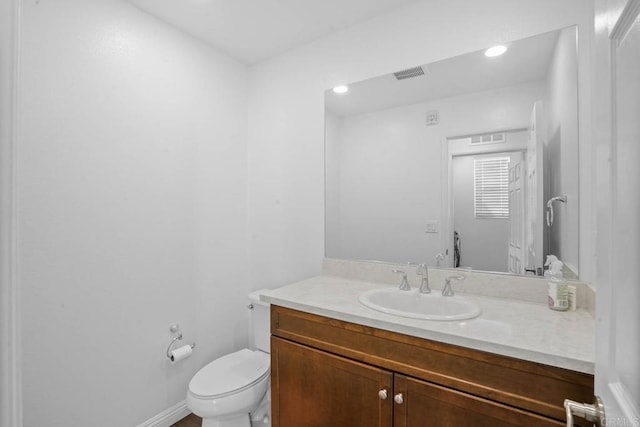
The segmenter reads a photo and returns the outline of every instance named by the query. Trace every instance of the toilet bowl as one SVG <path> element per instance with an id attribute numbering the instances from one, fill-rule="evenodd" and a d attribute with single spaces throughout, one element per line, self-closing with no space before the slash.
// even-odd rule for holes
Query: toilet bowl
<path id="1" fill-rule="evenodd" d="M 269 325 L 269 305 L 259 301 L 260 290 L 249 295 L 254 339 L 257 350 L 243 349 L 223 356 L 211 362 L 198 371 L 189 383 L 186 402 L 189 410 L 203 419 L 202 427 L 251 427 L 253 418 L 255 425 L 270 427 L 270 394 L 268 390 L 270 384 Z"/>

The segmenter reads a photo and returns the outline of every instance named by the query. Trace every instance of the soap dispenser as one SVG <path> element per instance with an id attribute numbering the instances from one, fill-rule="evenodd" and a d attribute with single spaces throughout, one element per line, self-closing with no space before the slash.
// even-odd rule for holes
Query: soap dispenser
<path id="1" fill-rule="evenodd" d="M 562 269 L 563 263 L 555 255 L 548 255 L 545 265 L 549 268 L 545 273 L 548 285 L 548 307 L 553 310 L 562 311 L 567 311 L 569 308 L 569 298 L 567 284 L 562 275 Z"/>

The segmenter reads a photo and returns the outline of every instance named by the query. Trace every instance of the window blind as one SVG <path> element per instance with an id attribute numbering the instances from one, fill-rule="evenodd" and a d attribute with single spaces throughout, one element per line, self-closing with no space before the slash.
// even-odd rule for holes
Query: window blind
<path id="1" fill-rule="evenodd" d="M 474 159 L 474 212 L 476 218 L 509 218 L 509 157 L 494 157 L 490 158 Z"/>

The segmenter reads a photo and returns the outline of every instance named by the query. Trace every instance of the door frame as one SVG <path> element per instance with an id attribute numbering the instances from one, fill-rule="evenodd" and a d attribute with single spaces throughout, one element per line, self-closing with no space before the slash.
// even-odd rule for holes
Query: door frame
<path id="1" fill-rule="evenodd" d="M 453 168 L 452 166 L 453 158 L 466 155 L 479 155 L 520 151 L 525 151 L 519 148 L 507 149 L 505 147 L 486 145 L 473 152 L 458 152 L 450 149 L 449 141 L 459 139 L 467 138 L 475 135 L 491 133 L 510 133 L 527 131 L 528 128 L 508 128 L 504 129 L 490 130 L 481 131 L 463 135 L 454 135 L 443 137 L 441 143 L 441 181 L 442 185 L 441 196 L 441 216 L 443 224 L 441 229 L 440 246 L 443 250 L 444 259 L 441 267 L 448 268 L 453 268 L 453 199 L 452 195 L 453 187 Z"/>
<path id="2" fill-rule="evenodd" d="M 595 392 L 602 397 L 606 407 L 607 417 L 614 425 L 636 425 L 640 420 L 640 409 L 634 403 L 630 395 L 620 381 L 615 362 L 616 354 L 611 350 L 610 341 L 615 339 L 618 326 L 614 315 L 617 289 L 614 267 L 616 254 L 621 249 L 616 246 L 617 188 L 618 164 L 617 166 L 616 107 L 616 47 L 623 40 L 640 14 L 640 0 L 596 0 L 595 46 L 597 62 L 594 72 L 594 116 L 592 131 L 594 146 L 594 164 L 597 176 L 596 182 L 597 222 L 596 226 L 598 231 L 597 244 L 598 253 L 596 269 L 597 297 L 596 315 L 598 319 L 596 323 L 596 340 L 595 357 L 596 363 Z"/>
<path id="3" fill-rule="evenodd" d="M 8 0 L 0 3 L 0 379 L 0 427 L 22 427 L 22 385 L 20 307 L 20 292 L 18 279 L 17 234 L 17 159 L 16 155 L 19 129 L 20 45 L 20 27 L 21 5 L 19 0 Z"/>
<path id="4" fill-rule="evenodd" d="M 455 189 L 453 179 L 453 164 L 454 160 L 464 157 L 502 156 L 510 156 L 514 154 L 519 154 L 523 162 L 526 155 L 526 150 L 515 148 L 513 149 L 482 151 L 467 153 L 452 154 L 450 158 L 449 169 L 450 182 L 449 189 L 449 193 L 447 194 L 450 214 L 448 225 L 449 228 L 448 235 L 449 254 L 454 254 L 453 239 L 455 228 L 455 217 L 456 211 L 454 205 L 454 197 L 453 193 Z M 498 271 L 486 270 L 481 267 L 477 270 L 483 271 L 487 271 L 510 274 L 515 274 L 508 271 L 508 260 L 507 262 L 507 271 Z M 507 243 L 507 247 L 511 235 L 511 229 L 509 228 Z M 526 166 L 525 164 L 521 163 L 523 170 L 525 170 Z M 509 218 L 509 227 L 511 227 L 511 215 Z M 522 224 L 522 230 L 524 230 L 524 224 Z M 453 267 L 453 265 L 447 267 Z"/>

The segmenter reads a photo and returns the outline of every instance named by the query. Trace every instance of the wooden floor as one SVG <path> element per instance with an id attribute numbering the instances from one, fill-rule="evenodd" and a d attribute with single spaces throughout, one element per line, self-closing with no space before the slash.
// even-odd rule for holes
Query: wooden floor
<path id="1" fill-rule="evenodd" d="M 202 423 L 202 419 L 193 414 L 191 414 L 176 423 L 172 426 L 170 427 L 201 427 Z"/>

